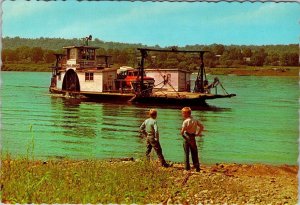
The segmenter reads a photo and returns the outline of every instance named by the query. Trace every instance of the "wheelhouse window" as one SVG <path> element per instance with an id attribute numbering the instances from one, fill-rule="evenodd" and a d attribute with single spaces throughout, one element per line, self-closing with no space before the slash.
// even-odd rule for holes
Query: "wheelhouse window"
<path id="1" fill-rule="evenodd" d="M 95 60 L 95 49 L 87 49 L 87 60 Z"/>
<path id="2" fill-rule="evenodd" d="M 88 72 L 86 73 L 85 74 L 85 81 L 93 81 L 94 79 L 94 73 Z"/>
<path id="3" fill-rule="evenodd" d="M 69 57 L 68 55 L 69 59 L 76 59 L 76 49 L 73 48 L 69 50 Z"/>
<path id="4" fill-rule="evenodd" d="M 79 58 L 79 59 L 86 60 L 95 60 L 95 49 L 87 49 L 83 48 L 85 49 L 80 49 L 78 54 Z"/>

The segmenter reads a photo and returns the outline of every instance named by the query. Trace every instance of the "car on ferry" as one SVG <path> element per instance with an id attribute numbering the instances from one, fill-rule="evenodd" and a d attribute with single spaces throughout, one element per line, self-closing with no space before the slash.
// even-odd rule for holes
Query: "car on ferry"
<path id="1" fill-rule="evenodd" d="M 130 87 L 138 82 L 140 82 L 140 77 L 139 70 L 128 66 L 123 66 L 118 69 L 117 72 L 117 78 L 119 79 L 123 79 L 126 87 Z M 155 81 L 154 78 L 145 76 L 147 75 L 145 73 L 144 71 L 144 80 L 145 84 L 151 84 L 153 85 Z"/>

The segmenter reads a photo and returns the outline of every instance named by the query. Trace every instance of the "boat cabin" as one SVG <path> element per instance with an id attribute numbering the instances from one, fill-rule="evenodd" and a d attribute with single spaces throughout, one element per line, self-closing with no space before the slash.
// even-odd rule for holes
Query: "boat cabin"
<path id="1" fill-rule="evenodd" d="M 175 69 L 145 69 L 145 72 L 148 77 L 152 77 L 155 81 L 155 85 L 154 89 L 162 89 L 168 91 L 186 92 L 190 92 L 191 90 L 191 79 L 190 81 L 191 76 L 191 72 L 186 70 L 181 69 L 177 69 L 173 68 Z"/>
<path id="2" fill-rule="evenodd" d="M 66 51 L 66 66 L 69 68 L 82 69 L 91 68 L 100 69 L 104 68 L 102 63 L 100 66 L 99 60 L 103 57 L 107 57 L 108 58 L 110 56 L 101 55 L 103 56 L 96 56 L 96 49 L 98 49 L 98 47 L 86 46 L 69 46 L 67 47 L 62 47 L 67 50 Z M 107 60 L 106 58 L 106 63 L 108 67 L 108 65 Z"/>
<path id="3" fill-rule="evenodd" d="M 53 75 L 53 81 L 56 85 L 56 89 L 64 91 L 81 92 L 99 92 L 110 91 L 115 90 L 115 85 L 114 81 L 117 76 L 116 69 L 110 67 L 109 58 L 111 57 L 106 55 L 96 56 L 96 49 L 99 47 L 85 46 L 69 46 L 63 48 L 67 50 L 66 51 L 65 59 L 61 61 L 61 66 L 57 69 L 56 75 Z"/>

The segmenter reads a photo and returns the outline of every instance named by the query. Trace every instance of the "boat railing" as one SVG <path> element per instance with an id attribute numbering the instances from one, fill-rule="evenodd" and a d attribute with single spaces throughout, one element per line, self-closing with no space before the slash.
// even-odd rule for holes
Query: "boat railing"
<path id="1" fill-rule="evenodd" d="M 88 61 L 84 60 L 82 61 L 78 61 L 79 67 L 82 68 L 89 68 L 96 67 L 96 62 L 94 61 Z"/>

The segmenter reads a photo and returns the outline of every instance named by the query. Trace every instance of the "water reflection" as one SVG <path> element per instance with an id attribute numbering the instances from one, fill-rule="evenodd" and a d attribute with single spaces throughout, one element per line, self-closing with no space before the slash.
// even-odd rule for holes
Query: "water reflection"
<path id="1" fill-rule="evenodd" d="M 67 98 L 63 98 L 51 97 L 51 103 L 52 109 L 55 114 L 53 117 L 53 121 L 58 133 L 57 133 L 52 137 L 51 141 L 55 143 L 55 149 L 60 149 L 64 150 L 63 152 L 67 153 L 66 156 L 81 156 L 79 157 L 88 156 L 93 156 L 94 145 L 94 141 L 97 135 L 95 127 L 95 124 L 97 124 L 97 119 L 95 113 L 88 110 L 82 107 L 82 103 L 79 99 Z"/>

